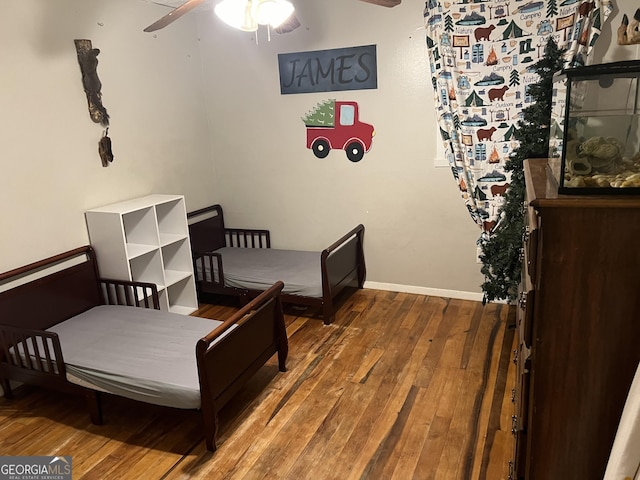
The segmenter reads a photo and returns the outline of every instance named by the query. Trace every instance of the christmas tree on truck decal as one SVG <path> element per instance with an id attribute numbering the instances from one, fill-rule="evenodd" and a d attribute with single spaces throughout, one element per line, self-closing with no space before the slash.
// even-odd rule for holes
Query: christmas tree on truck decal
<path id="1" fill-rule="evenodd" d="M 370 150 L 375 131 L 373 126 L 359 121 L 359 111 L 357 102 L 347 101 L 326 100 L 317 104 L 314 109 L 302 118 L 306 126 L 307 141 L 306 146 L 312 150 L 316 157 L 325 158 L 329 153 L 331 149 L 344 149 L 348 158 L 351 162 L 357 162 L 361 160 L 366 152 Z"/>

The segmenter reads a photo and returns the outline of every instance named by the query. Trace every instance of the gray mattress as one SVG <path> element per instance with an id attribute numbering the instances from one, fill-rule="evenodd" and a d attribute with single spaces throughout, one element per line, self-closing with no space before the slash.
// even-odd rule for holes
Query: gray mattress
<path id="1" fill-rule="evenodd" d="M 225 286 L 258 290 L 265 290 L 278 281 L 284 281 L 283 293 L 318 298 L 322 297 L 321 252 L 316 252 L 272 249 L 268 248 L 248 248 L 224 247 L 215 251 L 222 255 Z M 196 262 L 196 273 L 198 280 L 203 280 L 203 270 L 201 262 Z M 211 270 L 209 265 L 205 265 L 204 270 L 206 281 L 211 281 Z M 218 279 L 217 267 L 214 263 L 214 279 Z"/>
<path id="2" fill-rule="evenodd" d="M 200 392 L 195 352 L 196 342 L 223 322 L 150 309 L 122 306 L 98 306 L 48 329 L 58 334 L 63 352 L 69 381 L 125 397 L 149 403 L 187 409 L 200 407 Z"/>

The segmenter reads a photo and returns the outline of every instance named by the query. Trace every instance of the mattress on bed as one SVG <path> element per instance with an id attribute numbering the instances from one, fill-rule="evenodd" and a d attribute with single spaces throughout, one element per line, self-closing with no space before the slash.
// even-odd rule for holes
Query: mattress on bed
<path id="1" fill-rule="evenodd" d="M 265 290 L 278 281 L 284 281 L 283 293 L 318 298 L 322 297 L 321 252 L 316 252 L 272 249 L 268 248 L 250 248 L 224 247 L 214 251 L 221 254 L 222 258 L 225 286 L 257 290 Z M 203 262 L 196 261 L 196 275 L 199 280 L 203 280 Z M 206 281 L 211 281 L 211 270 L 210 265 L 204 265 L 204 273 Z M 214 279 L 218 280 L 217 266 L 214 262 Z"/>
<path id="2" fill-rule="evenodd" d="M 123 306 L 105 305 L 96 307 L 52 327 L 48 331 L 57 333 L 61 344 L 69 382 L 149 403 L 187 409 L 200 407 L 200 391 L 195 350 L 197 341 L 219 326 L 223 322 L 150 309 Z"/>

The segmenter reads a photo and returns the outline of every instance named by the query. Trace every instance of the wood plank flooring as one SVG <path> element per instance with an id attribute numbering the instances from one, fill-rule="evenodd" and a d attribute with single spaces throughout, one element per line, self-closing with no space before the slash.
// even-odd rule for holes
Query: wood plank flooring
<path id="1" fill-rule="evenodd" d="M 286 316 L 290 353 L 285 374 L 278 371 L 273 357 L 220 414 L 219 448 L 214 454 L 205 450 L 198 412 L 157 407 L 106 395 L 103 402 L 105 425 L 91 425 L 83 398 L 22 386 L 11 401 L 0 397 L 0 455 L 73 455 L 73 479 L 313 479 L 383 479 L 506 480 L 513 447 L 511 431 L 513 368 L 510 353 L 513 347 L 513 307 L 502 305 L 364 289 L 343 298 L 334 323 L 327 327 L 314 313 L 288 308 Z M 236 308 L 230 305 L 202 305 L 197 314 L 209 318 L 226 319 Z"/>

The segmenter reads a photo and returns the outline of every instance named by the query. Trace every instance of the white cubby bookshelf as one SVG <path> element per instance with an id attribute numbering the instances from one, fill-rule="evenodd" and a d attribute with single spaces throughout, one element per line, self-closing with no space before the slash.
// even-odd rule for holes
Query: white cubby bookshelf
<path id="1" fill-rule="evenodd" d="M 91 244 L 96 252 L 101 277 L 116 279 L 156 283 L 160 299 L 161 309 L 175 313 L 190 314 L 198 308 L 184 196 L 154 194 L 117 203 L 85 211 L 86 221 Z"/>

